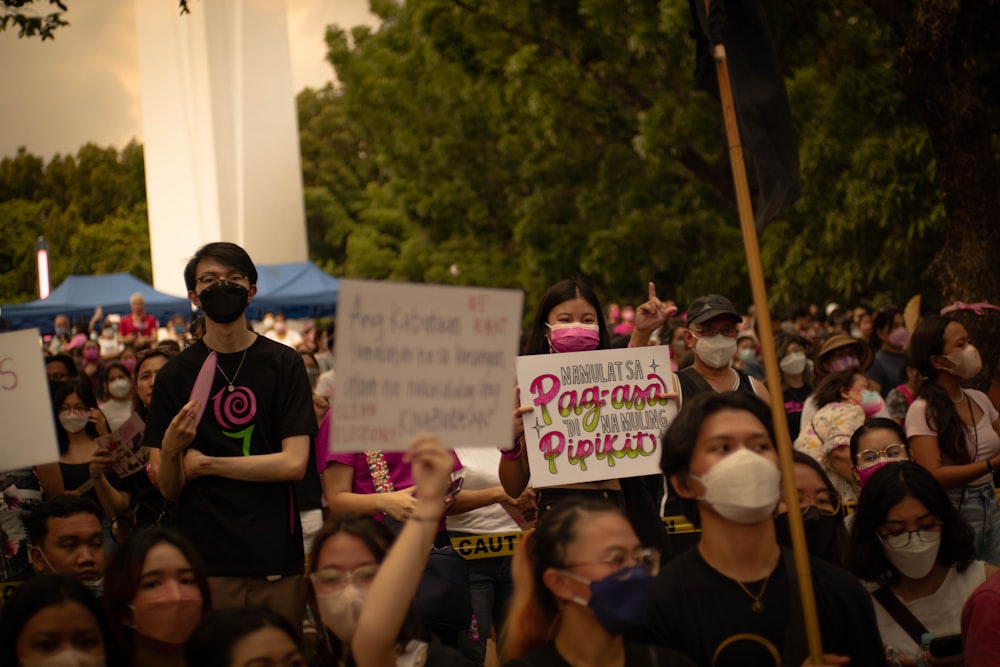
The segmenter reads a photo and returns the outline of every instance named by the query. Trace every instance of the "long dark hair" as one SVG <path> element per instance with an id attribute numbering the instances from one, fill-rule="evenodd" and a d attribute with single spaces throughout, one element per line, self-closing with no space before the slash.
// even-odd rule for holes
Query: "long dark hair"
<path id="1" fill-rule="evenodd" d="M 937 558 L 937 563 L 963 571 L 975 560 L 975 538 L 973 529 L 954 506 L 941 484 L 923 467 L 913 462 L 905 461 L 878 469 L 862 489 L 855 512 L 855 520 L 851 530 L 847 563 L 850 571 L 857 577 L 866 581 L 894 584 L 900 580 L 900 573 L 887 558 L 878 532 L 891 509 L 906 498 L 911 497 L 923 504 L 927 510 L 941 520 L 941 542 Z"/>
<path id="2" fill-rule="evenodd" d="M 604 314 L 595 292 L 579 278 L 561 280 L 548 288 L 542 296 L 539 302 L 534 321 L 529 331 L 525 350 L 525 354 L 532 355 L 550 353 L 549 340 L 546 335 L 548 318 L 552 310 L 561 303 L 581 297 L 587 301 L 595 309 L 599 328 L 600 342 L 597 349 L 610 349 L 610 338 Z"/>
<path id="3" fill-rule="evenodd" d="M 52 398 L 53 412 L 60 454 L 65 455 L 69 447 L 69 436 L 59 419 L 59 414 L 63 403 L 68 396 L 75 394 L 88 409 L 98 408 L 96 397 L 86 382 L 76 379 L 56 385 Z M 86 433 L 92 438 L 97 438 L 99 434 L 95 424 L 88 421 L 85 428 Z"/>
<path id="4" fill-rule="evenodd" d="M 941 373 L 948 372 L 934 367 L 930 357 L 943 355 L 945 331 L 949 324 L 958 322 L 950 317 L 932 316 L 921 321 L 910 340 L 910 363 L 922 375 L 918 390 L 918 397 L 926 400 L 926 425 L 937 433 L 939 452 L 950 461 L 960 464 L 971 463 L 972 459 L 966 443 L 966 427 L 959 416 L 954 403 L 945 389 L 938 384 L 937 380 Z"/>
<path id="5" fill-rule="evenodd" d="M 332 516 L 315 535 L 310 553 L 310 565 L 313 570 L 318 569 L 320 553 L 326 541 L 339 534 L 349 535 L 360 540 L 372 554 L 376 562 L 382 564 L 395 537 L 391 530 L 383 523 L 367 515 L 345 514 Z M 339 664 L 343 658 L 340 639 L 332 635 L 331 630 L 322 627 L 325 641 L 317 642 L 317 653 L 315 667 L 331 667 Z M 397 638 L 397 644 L 405 647 L 411 640 L 424 636 L 423 628 L 411 601 L 400 601 L 410 606 Z M 316 620 L 320 618 L 315 592 L 311 579 L 307 579 L 308 600 Z"/>
<path id="6" fill-rule="evenodd" d="M 501 661 L 515 660 L 549 639 L 553 624 L 558 616 L 559 606 L 555 596 L 544 583 L 545 572 L 551 568 L 566 568 L 567 546 L 575 540 L 580 522 L 600 513 L 615 513 L 625 518 L 618 507 L 604 500 L 584 498 L 560 503 L 540 517 L 533 532 L 522 539 L 515 552 L 512 565 L 514 592 L 501 638 Z"/>
<path id="7" fill-rule="evenodd" d="M 298 638 L 298 633 L 288 619 L 265 607 L 241 607 L 213 611 L 206 614 L 192 634 L 185 646 L 185 658 L 188 667 L 227 667 L 233 664 L 233 650 L 238 642 L 249 635 L 263 628 L 273 627 L 283 632 L 302 650 Z"/>
<path id="8" fill-rule="evenodd" d="M 100 630 L 103 640 L 107 667 L 120 667 L 125 664 L 109 623 L 96 597 L 72 575 L 46 574 L 28 580 L 16 588 L 13 595 L 0 609 L 0 665 L 20 665 L 16 650 L 17 640 L 25 625 L 40 612 L 47 608 L 69 602 L 75 602 L 83 606 L 94 618 Z"/>
<path id="9" fill-rule="evenodd" d="M 123 647 L 131 654 L 134 647 L 132 632 L 125 620 L 131 617 L 130 607 L 139 590 L 142 569 L 149 551 L 160 543 L 167 543 L 177 548 L 188 562 L 202 597 L 202 611 L 211 610 L 211 597 L 205 565 L 193 544 L 182 534 L 172 528 L 155 527 L 134 533 L 114 551 L 107 565 L 104 583 L 104 603 L 107 614 Z"/>

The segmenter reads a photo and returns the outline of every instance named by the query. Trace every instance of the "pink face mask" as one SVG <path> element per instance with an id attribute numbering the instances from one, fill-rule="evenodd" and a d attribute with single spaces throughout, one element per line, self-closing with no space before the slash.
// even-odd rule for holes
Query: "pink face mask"
<path id="1" fill-rule="evenodd" d="M 128 357 L 121 360 L 121 362 L 129 372 L 129 373 L 133 373 L 136 363 L 136 358 L 132 357 Z"/>
<path id="2" fill-rule="evenodd" d="M 100 354 L 100 349 L 91 347 L 84 350 L 83 353 L 83 357 L 86 361 L 91 362 L 98 361 Z"/>
<path id="3" fill-rule="evenodd" d="M 550 329 L 549 341 L 551 349 L 556 352 L 575 352 L 596 350 L 600 342 L 599 325 L 593 324 L 564 323 L 566 324 L 547 325 Z"/>
<path id="4" fill-rule="evenodd" d="M 829 368 L 831 372 L 838 372 L 844 370 L 858 368 L 860 365 L 858 358 L 853 356 L 845 356 L 832 361 L 829 364 Z"/>
<path id="5" fill-rule="evenodd" d="M 146 637 L 166 644 L 183 645 L 199 622 L 201 617 L 202 601 L 200 594 L 193 595 L 189 593 L 177 598 L 148 601 L 132 606 L 134 632 Z"/>
<path id="6" fill-rule="evenodd" d="M 883 467 L 892 463 L 892 462 L 883 460 L 865 469 L 858 469 L 857 472 L 861 488 L 865 486 L 874 473 Z"/>

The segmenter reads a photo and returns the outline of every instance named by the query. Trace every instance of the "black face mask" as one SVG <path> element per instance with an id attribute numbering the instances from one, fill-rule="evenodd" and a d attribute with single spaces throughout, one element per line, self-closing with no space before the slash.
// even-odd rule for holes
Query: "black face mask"
<path id="1" fill-rule="evenodd" d="M 823 515 L 814 507 L 809 507 L 803 515 L 803 522 L 808 552 L 814 556 L 823 556 L 829 547 L 836 533 L 837 523 L 842 520 L 840 515 Z M 777 515 L 774 520 L 777 540 L 780 545 L 788 547 L 792 545 L 788 515 L 788 513 Z"/>
<path id="2" fill-rule="evenodd" d="M 198 296 L 201 303 L 201 307 L 206 317 L 216 323 L 227 324 L 236 321 L 246 309 L 249 302 L 249 293 L 248 289 L 236 283 L 222 280 L 204 289 Z"/>

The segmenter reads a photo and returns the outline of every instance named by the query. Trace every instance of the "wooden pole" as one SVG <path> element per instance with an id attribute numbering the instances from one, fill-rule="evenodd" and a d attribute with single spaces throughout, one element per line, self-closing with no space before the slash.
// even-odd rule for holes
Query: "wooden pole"
<path id="1" fill-rule="evenodd" d="M 780 393 L 781 381 L 755 224 L 724 46 L 718 43 L 713 51 L 725 124 L 740 220 L 756 312 L 757 326 L 763 354 L 767 385 L 777 395 L 772 395 L 771 410 L 776 434 L 785 501 L 787 506 L 792 542 L 811 661 L 813 665 L 823 665 L 823 653 L 808 554 L 796 486 L 790 435 Z M 712 0 L 706 0 L 706 12 Z"/>

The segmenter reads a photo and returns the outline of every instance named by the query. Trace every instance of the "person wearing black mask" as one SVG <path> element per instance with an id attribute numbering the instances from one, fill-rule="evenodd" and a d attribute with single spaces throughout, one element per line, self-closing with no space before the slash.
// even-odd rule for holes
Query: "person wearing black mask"
<path id="1" fill-rule="evenodd" d="M 795 451 L 793 456 L 796 485 L 805 529 L 807 548 L 810 554 L 839 566 L 843 566 L 847 534 L 842 517 L 842 505 L 839 495 L 820 465 L 811 456 Z M 777 540 L 781 546 L 791 548 L 792 544 L 786 503 L 782 499 L 774 520 Z"/>
<path id="2" fill-rule="evenodd" d="M 235 244 L 219 242 L 201 247 L 183 271 L 190 301 L 204 313 L 205 335 L 167 363 L 157 374 L 143 442 L 155 450 L 150 459 L 162 495 L 177 503 L 177 525 L 199 548 L 207 566 L 213 601 L 218 609 L 253 604 L 269 606 L 299 627 L 303 610 L 300 591 L 304 554 L 301 528 L 292 483 L 305 475 L 310 442 L 317 429 L 309 383 L 304 367 L 294 350 L 255 334 L 246 324 L 246 309 L 257 292 L 257 271 L 246 251 Z"/>

